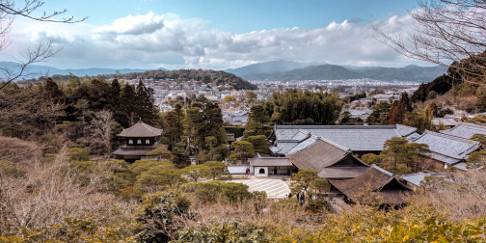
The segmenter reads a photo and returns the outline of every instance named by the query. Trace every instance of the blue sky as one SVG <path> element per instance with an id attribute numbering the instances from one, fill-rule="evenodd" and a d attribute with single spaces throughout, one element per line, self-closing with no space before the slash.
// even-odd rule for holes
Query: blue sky
<path id="1" fill-rule="evenodd" d="M 339 1 L 321 0 L 191 0 L 112 0 L 93 1 L 51 0 L 45 3 L 45 9 L 52 11 L 66 9 L 70 15 L 81 17 L 88 16 L 86 22 L 97 25 L 110 23 L 115 19 L 130 15 L 142 15 L 151 11 L 157 14 L 174 13 L 179 15 L 183 18 L 199 18 L 209 21 L 208 27 L 238 33 L 242 33 L 267 29 L 300 27 L 301 28 L 315 28 L 326 26 L 333 21 L 340 22 L 347 20 L 357 21 L 362 24 L 370 22 L 379 18 L 384 18 L 393 15 L 403 15 L 419 5 L 413 0 L 343 0 Z"/>
<path id="2" fill-rule="evenodd" d="M 225 69 L 261 62 L 276 60 L 285 60 L 303 62 L 323 62 L 346 65 L 367 66 L 404 66 L 410 64 L 422 64 L 401 56 L 377 40 L 375 34 L 370 28 L 372 24 L 380 27 L 392 34 L 403 34 L 410 30 L 412 23 L 408 13 L 419 5 L 413 0 L 370 0 L 366 1 L 352 0 L 333 1 L 299 0 L 247 0 L 243 1 L 219 0 L 146 0 L 122 1 L 108 0 L 98 1 L 48 0 L 40 10 L 48 12 L 67 8 L 66 16 L 89 17 L 84 23 L 68 24 L 41 23 L 17 17 L 8 36 L 11 44 L 0 56 L 0 60 L 6 60 L 16 55 L 24 47 L 51 37 L 56 47 L 62 48 L 61 52 L 44 64 L 64 68 L 108 67 L 117 68 L 202 68 Z M 21 5 L 23 1 L 16 1 L 17 5 Z"/>

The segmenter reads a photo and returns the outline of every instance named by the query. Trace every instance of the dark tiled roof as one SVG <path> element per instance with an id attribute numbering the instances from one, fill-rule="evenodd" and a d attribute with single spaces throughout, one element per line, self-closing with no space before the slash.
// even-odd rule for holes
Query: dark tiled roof
<path id="1" fill-rule="evenodd" d="M 249 160 L 250 164 L 253 166 L 292 166 L 292 163 L 290 163 L 289 158 L 285 157 L 261 157 L 258 153 L 257 156 L 254 157 Z"/>
<path id="2" fill-rule="evenodd" d="M 161 129 L 156 128 L 145 123 L 141 121 L 130 127 L 125 129 L 120 133 L 116 136 L 123 137 L 157 137 L 161 135 L 163 130 Z"/>
<path id="3" fill-rule="evenodd" d="M 366 171 L 368 166 L 360 160 L 352 155 L 350 150 L 325 139 L 317 137 L 312 137 L 300 144 L 303 148 L 295 149 L 295 153 L 289 154 L 288 155 L 290 162 L 300 169 L 308 169 L 317 170 L 320 177 L 325 178 L 353 178 Z M 353 164 L 349 164 L 341 165 L 340 162 L 347 159 L 353 161 Z"/>
<path id="4" fill-rule="evenodd" d="M 322 178 L 335 179 L 347 179 L 356 177 L 367 171 L 370 168 L 366 166 L 351 166 L 347 167 L 328 167 L 321 170 L 318 174 L 318 176 Z"/>
<path id="5" fill-rule="evenodd" d="M 344 158 L 347 155 L 348 151 L 334 145 L 325 141 L 320 138 L 316 138 L 312 143 L 301 150 L 291 154 L 287 155 L 290 159 L 293 164 L 302 169 L 311 169 L 319 171 L 326 167 L 330 166 Z"/>
<path id="6" fill-rule="evenodd" d="M 404 204 L 406 196 L 412 193 L 412 189 L 402 183 L 392 174 L 374 165 L 364 173 L 352 179 L 340 180 L 329 180 L 332 186 L 333 186 L 350 199 L 355 202 L 370 204 L 389 204 L 393 205 L 400 204 Z"/>
<path id="7" fill-rule="evenodd" d="M 153 150 L 151 149 L 124 149 L 120 148 L 113 152 L 113 154 L 123 156 L 141 156 L 145 155 L 149 152 Z"/>
<path id="8" fill-rule="evenodd" d="M 416 129 L 412 127 L 401 125 L 275 125 L 273 134 L 276 136 L 276 148 L 271 149 L 274 153 L 283 154 L 288 153 L 291 148 L 287 145 L 292 142 L 295 143 L 299 143 L 312 135 L 313 136 L 324 138 L 342 146 L 346 147 L 354 151 L 381 151 L 386 140 L 387 140 L 393 137 L 403 137 L 414 133 Z"/>
<path id="9" fill-rule="evenodd" d="M 441 130 L 440 133 L 442 133 L 459 137 L 467 139 L 469 139 L 475 134 L 482 134 L 486 135 L 486 125 L 469 123 L 461 123 L 450 129 L 446 130 Z"/>
<path id="10" fill-rule="evenodd" d="M 450 164 L 451 159 L 457 160 L 457 161 L 466 159 L 472 152 L 480 148 L 480 142 L 474 141 L 451 135 L 429 131 L 426 132 L 412 141 L 414 143 L 420 143 L 427 144 L 431 152 L 430 156 L 436 159 L 443 157 L 446 159 L 443 162 Z"/>

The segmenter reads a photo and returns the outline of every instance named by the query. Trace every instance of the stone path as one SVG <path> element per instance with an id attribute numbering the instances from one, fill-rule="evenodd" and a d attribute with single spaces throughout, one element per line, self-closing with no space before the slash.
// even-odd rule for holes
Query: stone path
<path id="1" fill-rule="evenodd" d="M 286 198 L 290 191 L 289 186 L 285 182 L 280 179 L 267 179 L 254 178 L 250 179 L 242 179 L 232 180 L 229 182 L 241 183 L 245 184 L 249 186 L 249 192 L 258 191 L 265 191 L 267 195 L 267 198 Z"/>

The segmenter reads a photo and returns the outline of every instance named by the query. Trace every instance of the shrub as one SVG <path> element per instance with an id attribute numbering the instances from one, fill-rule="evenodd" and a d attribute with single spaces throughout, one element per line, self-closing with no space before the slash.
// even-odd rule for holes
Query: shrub
<path id="1" fill-rule="evenodd" d="M 158 191 L 157 193 L 147 196 L 144 200 L 141 212 L 138 215 L 137 220 L 140 225 L 136 237 L 139 242 L 167 242 L 172 239 L 176 231 L 182 227 L 184 220 L 188 219 L 192 217 L 189 211 L 190 207 L 190 201 L 182 194 L 175 192 L 160 193 Z"/>
<path id="2" fill-rule="evenodd" d="M 73 161 L 88 161 L 89 159 L 89 155 L 87 150 L 83 148 L 69 148 L 71 149 L 67 149 L 66 151 L 68 154 L 70 160 Z"/>
<path id="3" fill-rule="evenodd" d="M 240 183 L 227 183 L 219 181 L 212 181 L 208 182 L 196 182 L 184 184 L 182 187 L 185 191 L 194 195 L 197 200 L 201 202 L 213 202 L 218 199 L 222 199 L 231 202 L 238 202 L 252 197 L 252 194 L 248 190 L 248 186 Z"/>
<path id="4" fill-rule="evenodd" d="M 230 224 L 215 225 L 209 228 L 205 227 L 184 229 L 178 232 L 177 239 L 171 242 L 273 242 L 271 235 L 265 234 L 264 228 L 260 228 L 253 225 L 244 225 L 234 222 Z"/>
<path id="5" fill-rule="evenodd" d="M 11 176 L 15 178 L 17 178 L 24 177 L 24 176 L 26 172 L 20 168 L 16 167 L 12 162 L 8 161 L 4 161 L 0 160 L 0 172 L 2 176 Z"/>
<path id="6" fill-rule="evenodd" d="M 210 173 L 213 179 L 213 180 L 218 178 L 230 176 L 228 169 L 228 167 L 225 163 L 217 161 L 208 161 L 203 164 L 204 166 L 208 167 Z"/>

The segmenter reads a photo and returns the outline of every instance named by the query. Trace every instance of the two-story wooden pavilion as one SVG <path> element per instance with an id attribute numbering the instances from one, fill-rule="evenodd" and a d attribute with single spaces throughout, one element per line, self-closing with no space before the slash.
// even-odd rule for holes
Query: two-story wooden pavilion
<path id="1" fill-rule="evenodd" d="M 149 125 L 140 120 L 139 122 L 132 126 L 123 130 L 123 131 L 116 136 L 120 137 L 125 138 L 125 144 L 119 147 L 113 154 L 118 158 L 126 160 L 128 162 L 132 162 L 136 160 L 144 159 L 147 153 L 151 151 L 156 148 L 159 144 L 157 140 L 161 135 L 163 131 L 162 129 L 159 129 Z"/>

